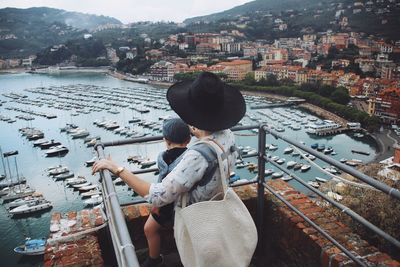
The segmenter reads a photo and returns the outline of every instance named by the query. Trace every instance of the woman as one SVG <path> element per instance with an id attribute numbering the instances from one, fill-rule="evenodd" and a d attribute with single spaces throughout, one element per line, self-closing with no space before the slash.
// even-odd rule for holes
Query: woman
<path id="1" fill-rule="evenodd" d="M 237 156 L 234 135 L 229 129 L 240 121 L 246 112 L 245 102 L 240 92 L 236 89 L 225 84 L 214 73 L 202 72 L 194 82 L 184 82 L 176 83 L 168 89 L 167 98 L 171 107 L 190 127 L 191 133 L 199 140 L 209 139 L 215 142 L 225 151 L 229 164 L 228 168 L 232 171 Z M 215 154 L 207 145 L 197 144 L 188 149 L 183 156 L 179 164 L 159 183 L 150 183 L 146 182 L 111 160 L 100 160 L 93 165 L 93 173 L 106 168 L 123 179 L 133 190 L 146 199 L 154 206 L 159 207 L 172 203 L 180 205 L 180 196 L 188 191 L 188 198 L 187 205 L 202 201 L 209 200 L 218 193 L 222 191 L 221 179 L 218 164 L 215 164 Z M 160 262 L 161 258 L 151 260 L 155 263 Z M 224 171 L 229 174 L 229 169 Z"/>

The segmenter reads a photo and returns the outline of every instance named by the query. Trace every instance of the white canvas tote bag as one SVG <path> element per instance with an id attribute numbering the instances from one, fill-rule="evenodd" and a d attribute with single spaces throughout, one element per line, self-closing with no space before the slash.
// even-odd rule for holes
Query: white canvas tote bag
<path id="1" fill-rule="evenodd" d="M 214 149 L 217 155 L 223 188 L 223 199 L 199 202 L 186 207 L 187 192 L 182 198 L 182 208 L 177 207 L 175 213 L 174 234 L 176 243 L 181 260 L 184 266 L 189 267 L 230 267 L 234 266 L 241 267 L 247 267 L 250 262 L 257 244 L 257 230 L 250 214 L 246 207 L 234 191 L 228 187 L 227 182 L 228 176 L 223 167 L 223 163 L 221 155 L 224 153 L 219 145 L 211 141 L 200 141 L 206 143 Z M 228 164 L 226 156 L 226 164 Z"/>

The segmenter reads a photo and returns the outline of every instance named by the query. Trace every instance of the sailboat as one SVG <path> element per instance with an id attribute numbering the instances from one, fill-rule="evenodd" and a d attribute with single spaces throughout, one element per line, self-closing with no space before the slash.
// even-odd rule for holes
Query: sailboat
<path id="1" fill-rule="evenodd" d="M 36 191 L 28 186 L 21 186 L 20 182 L 20 178 L 18 170 L 18 166 L 17 164 L 16 157 L 14 157 L 15 166 L 16 170 L 18 185 L 9 188 L 9 190 L 6 194 L 2 196 L 3 201 L 9 201 L 23 197 L 25 197 L 31 195 Z M 18 151 L 11 151 L 14 153 L 7 152 L 2 154 L 6 159 L 7 157 L 7 164 L 9 168 L 10 177 L 11 179 L 11 170 L 9 162 L 8 157 L 14 155 L 18 155 Z"/>

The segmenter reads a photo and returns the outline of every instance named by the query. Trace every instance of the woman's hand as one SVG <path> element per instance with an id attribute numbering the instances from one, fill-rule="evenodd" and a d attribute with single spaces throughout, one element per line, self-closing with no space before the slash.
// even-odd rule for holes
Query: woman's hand
<path id="1" fill-rule="evenodd" d="M 96 161 L 92 167 L 92 173 L 93 175 L 97 172 L 101 170 L 107 169 L 112 172 L 115 173 L 117 169 L 119 166 L 114 162 L 110 159 L 104 159 Z"/>

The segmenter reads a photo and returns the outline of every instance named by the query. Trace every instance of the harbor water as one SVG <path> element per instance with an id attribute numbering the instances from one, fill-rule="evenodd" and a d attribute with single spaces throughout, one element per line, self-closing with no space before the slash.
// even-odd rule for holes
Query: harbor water
<path id="1" fill-rule="evenodd" d="M 133 83 L 119 80 L 105 74 L 93 73 L 43 74 L 0 74 L 0 115 L 17 120 L 14 122 L 0 121 L 0 145 L 3 152 L 18 150 L 18 154 L 5 159 L 7 175 L 11 170 L 11 177 L 5 178 L 15 181 L 22 177 L 26 178 L 28 184 L 52 203 L 53 208 L 28 215 L 11 217 L 4 204 L 0 208 L 0 255 L 3 261 L 3 266 L 41 266 L 42 256 L 21 256 L 14 253 L 13 248 L 23 243 L 26 237 L 39 238 L 48 236 L 51 213 L 80 210 L 86 207 L 78 191 L 66 186 L 64 181 L 56 181 L 47 175 L 46 168 L 60 164 L 65 165 L 76 175 L 84 176 L 91 183 L 97 183 L 98 177 L 91 175 L 90 168 L 85 166 L 85 161 L 92 159 L 95 155 L 93 147 L 87 147 L 82 138 L 74 139 L 68 134 L 59 130 L 68 123 L 72 123 L 89 132 L 91 136 L 100 136 L 102 141 L 120 140 L 128 137 L 94 125 L 96 121 L 114 121 L 121 127 L 129 127 L 138 135 L 161 135 L 160 127 L 164 118 L 175 115 L 169 108 L 165 97 L 166 89 L 146 84 Z M 332 147 L 336 154 L 331 156 L 338 160 L 343 158 L 360 160 L 365 163 L 371 161 L 375 156 L 375 145 L 368 137 L 346 133 L 331 136 L 319 137 L 305 133 L 305 120 L 310 119 L 314 121 L 322 119 L 295 108 L 281 107 L 271 109 L 251 110 L 250 105 L 262 104 L 271 100 L 260 97 L 245 97 L 248 107 L 246 116 L 241 123 L 245 125 L 266 122 L 274 126 L 282 126 L 284 130 L 283 134 L 308 146 L 317 143 L 326 147 Z M 157 154 L 166 148 L 162 141 L 149 143 L 106 148 L 105 152 L 122 165 L 131 170 L 141 169 L 138 164 L 130 164 L 127 160 L 128 156 L 141 156 L 150 160 L 156 160 Z M 67 154 L 59 157 L 46 157 L 45 151 L 33 146 L 33 142 L 22 136 L 19 130 L 25 127 L 34 127 L 43 131 L 45 139 L 59 141 L 70 150 Z M 277 145 L 277 150 L 267 152 L 272 156 L 284 157 L 286 161 L 282 166 L 291 160 L 308 164 L 304 159 L 283 153 L 288 144 L 267 134 L 267 143 Z M 236 133 L 237 144 L 246 150 L 257 149 L 257 134 L 251 130 Z M 140 200 L 126 185 L 116 185 L 121 204 L 131 203 Z M 329 175 L 322 172 L 312 164 L 310 170 L 303 172 L 299 170 L 295 172 L 306 181 L 314 181 L 316 176 L 329 179 Z M 252 179 L 257 175 L 246 168 L 241 168 L 234 171 L 243 179 Z M 158 177 L 153 173 L 140 175 L 148 181 L 155 181 Z M 305 193 L 310 193 L 293 180 L 288 182 Z M 18 115 L 31 115 L 33 120 L 14 119 Z M 34 114 L 39 113 L 58 116 L 52 119 Z M 129 123 L 135 117 L 146 124 Z M 314 162 L 322 167 L 327 165 L 316 158 Z M 363 151 L 367 155 L 353 154 L 351 150 Z M 289 128 L 294 124 L 301 126 L 298 130 Z M 257 163 L 256 157 L 244 160 Z M 0 164 L 0 175 L 6 172 Z M 14 99 L 10 93 L 18 94 Z M 266 169 L 273 168 L 267 164 Z M 292 118 L 298 121 L 289 122 Z"/>

